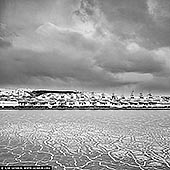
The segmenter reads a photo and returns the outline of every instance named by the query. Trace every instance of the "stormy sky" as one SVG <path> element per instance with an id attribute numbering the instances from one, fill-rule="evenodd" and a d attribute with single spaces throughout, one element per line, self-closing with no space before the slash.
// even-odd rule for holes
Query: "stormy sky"
<path id="1" fill-rule="evenodd" d="M 23 87 L 34 88 L 73 89 L 103 91 L 113 91 L 123 93 L 128 93 L 132 90 L 145 92 L 166 93 L 170 94 L 170 0 L 47 0 L 0 0 L 0 87 Z"/>

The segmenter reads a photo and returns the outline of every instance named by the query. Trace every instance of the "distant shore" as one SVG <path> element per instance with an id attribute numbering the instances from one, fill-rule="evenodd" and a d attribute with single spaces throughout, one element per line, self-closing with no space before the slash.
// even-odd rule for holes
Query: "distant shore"
<path id="1" fill-rule="evenodd" d="M 41 90 L 32 90 L 34 91 L 28 90 L 19 89 L 15 90 L 4 90 L 0 91 L 0 110 L 170 110 L 170 96 L 155 96 L 150 93 L 144 96 L 142 92 L 137 96 L 134 95 L 134 91 L 132 91 L 129 97 L 125 97 L 124 95 L 120 96 L 113 93 L 111 94 L 92 92 L 85 92 L 74 90 L 61 91 Z"/>

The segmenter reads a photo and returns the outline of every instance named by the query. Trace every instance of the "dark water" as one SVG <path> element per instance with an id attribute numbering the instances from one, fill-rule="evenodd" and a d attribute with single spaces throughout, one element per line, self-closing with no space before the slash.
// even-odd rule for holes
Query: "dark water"
<path id="1" fill-rule="evenodd" d="M 49 165 L 53 166 L 53 169 L 78 170 L 82 169 L 91 170 L 143 170 L 147 169 L 152 170 L 166 170 L 170 169 L 170 111 L 0 111 L 0 165 Z"/>

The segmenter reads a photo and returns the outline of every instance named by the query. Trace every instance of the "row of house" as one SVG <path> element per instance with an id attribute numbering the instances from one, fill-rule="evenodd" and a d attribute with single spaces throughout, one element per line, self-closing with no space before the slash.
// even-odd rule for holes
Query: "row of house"
<path id="1" fill-rule="evenodd" d="M 166 108 L 170 108 L 170 98 L 163 96 L 153 96 L 150 92 L 149 94 L 145 96 L 141 93 L 137 96 L 134 95 L 134 92 L 131 93 L 129 97 L 122 96 L 118 96 L 114 94 L 97 93 L 93 92 L 68 91 L 37 91 L 20 90 L 10 91 L 6 90 L 8 91 L 1 91 L 0 94 L 0 107 L 4 108 L 5 107 L 39 107 L 55 108 L 60 107 L 67 107 L 72 108 L 79 107 L 83 108 L 84 107 L 103 107 L 128 108 L 137 107 L 144 108 L 149 107 Z"/>

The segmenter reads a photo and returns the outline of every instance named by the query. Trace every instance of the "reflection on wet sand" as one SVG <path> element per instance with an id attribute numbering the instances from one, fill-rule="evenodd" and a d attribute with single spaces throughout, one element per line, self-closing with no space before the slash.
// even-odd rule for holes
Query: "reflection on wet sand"
<path id="1" fill-rule="evenodd" d="M 0 165 L 49 165 L 53 166 L 53 169 L 78 170 L 84 169 L 88 170 L 146 170 L 144 169 L 151 170 L 157 169 L 166 170 L 170 169 L 170 111 L 2 111 L 0 114 Z"/>

